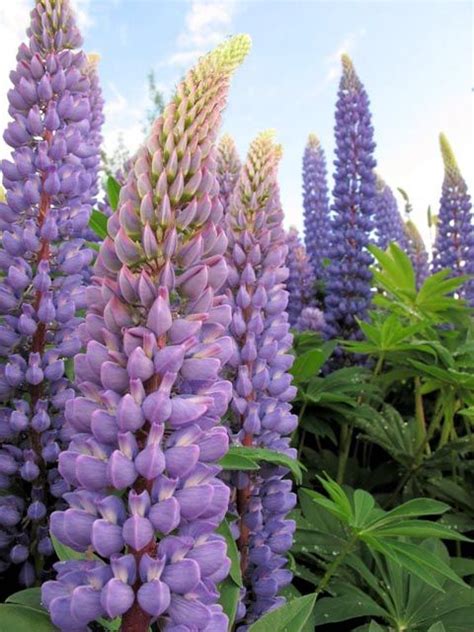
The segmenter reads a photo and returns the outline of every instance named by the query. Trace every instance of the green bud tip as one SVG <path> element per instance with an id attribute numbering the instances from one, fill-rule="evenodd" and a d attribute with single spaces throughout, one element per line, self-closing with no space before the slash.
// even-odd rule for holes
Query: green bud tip
<path id="1" fill-rule="evenodd" d="M 202 58 L 201 63 L 214 66 L 221 71 L 230 74 L 241 64 L 249 52 L 251 47 L 251 37 L 245 34 L 241 34 L 230 37 L 212 51 Z"/>
<path id="2" fill-rule="evenodd" d="M 446 173 L 452 175 L 459 175 L 459 170 L 454 153 L 448 140 L 444 133 L 440 133 L 439 139 L 441 152 L 444 165 Z"/>

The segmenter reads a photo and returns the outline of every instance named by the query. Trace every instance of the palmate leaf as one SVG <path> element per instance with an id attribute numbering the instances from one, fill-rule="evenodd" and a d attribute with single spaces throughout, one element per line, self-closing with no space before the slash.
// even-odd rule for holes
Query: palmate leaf
<path id="1" fill-rule="evenodd" d="M 281 607 L 267 613 L 256 622 L 250 626 L 249 632 L 302 632 L 313 610 L 317 595 L 313 593 L 308 595 L 294 599 Z"/>
<path id="2" fill-rule="evenodd" d="M 29 588 L 19 591 L 8 596 L 5 601 L 7 603 L 11 603 L 20 604 L 35 609 L 46 612 L 44 608 L 41 603 L 41 588 L 37 587 Z"/>
<path id="3" fill-rule="evenodd" d="M 355 586 L 339 582 L 332 585 L 332 591 L 338 596 L 321 598 L 316 603 L 314 614 L 315 614 L 315 626 L 339 622 L 358 617 L 375 616 L 386 618 L 388 615 L 387 611 L 382 607 L 371 597 L 367 593 Z"/>

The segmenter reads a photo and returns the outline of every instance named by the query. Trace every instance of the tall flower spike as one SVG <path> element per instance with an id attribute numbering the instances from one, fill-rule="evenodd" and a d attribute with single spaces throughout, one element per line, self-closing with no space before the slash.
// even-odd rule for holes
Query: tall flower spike
<path id="1" fill-rule="evenodd" d="M 326 279 L 325 314 L 328 336 L 354 340 L 360 336 L 356 318 L 365 319 L 371 300 L 371 268 L 372 258 L 367 249 L 374 226 L 375 197 L 374 150 L 373 132 L 368 96 L 356 73 L 349 57 L 343 54 L 342 59 L 343 70 L 338 93 L 335 131 L 336 147 L 334 199 L 329 251 L 330 263 L 327 269 Z"/>
<path id="2" fill-rule="evenodd" d="M 418 290 L 429 275 L 429 271 L 428 254 L 422 238 L 416 226 L 411 220 L 407 220 L 404 227 L 407 240 L 407 252 L 412 262 L 415 273 L 416 283 Z"/>
<path id="3" fill-rule="evenodd" d="M 229 211 L 230 199 L 239 175 L 241 164 L 234 141 L 230 135 L 224 134 L 221 139 L 218 146 L 217 161 L 217 176 L 219 184 L 220 194 L 220 200 L 223 207 L 224 215 Z"/>
<path id="4" fill-rule="evenodd" d="M 10 74 L 14 87 L 8 92 L 9 112 L 13 120 L 6 129 L 4 139 L 13 149 L 10 160 L 2 161 L 3 182 L 6 190 L 6 202 L 0 205 L 0 228 L 2 232 L 0 298 L 0 387 L 1 487 L 14 490 L 11 495 L 0 495 L 0 525 L 5 531 L 0 555 L 2 570 L 11 562 L 18 565 L 20 581 L 28 586 L 35 581 L 35 568 L 48 569 L 48 557 L 53 553 L 47 527 L 47 513 L 67 489 L 67 484 L 59 476 L 56 463 L 61 442 L 68 439 L 67 431 L 62 429 L 65 404 L 74 394 L 65 372 L 65 361 L 77 354 L 81 346 L 77 331 L 80 320 L 76 315 L 85 305 L 82 283 L 84 272 L 91 260 L 91 253 L 84 244 L 97 175 L 96 147 L 91 136 L 91 85 L 85 54 L 74 49 L 82 42 L 67 0 L 38 0 L 31 14 L 28 43 L 19 47 L 17 68 Z"/>
<path id="5" fill-rule="evenodd" d="M 399 211 L 396 199 L 391 189 L 380 176 L 377 176 L 376 187 L 376 210 L 375 214 L 376 244 L 385 251 L 391 242 L 395 242 L 400 248 L 406 251 L 408 250 L 408 243 L 403 219 Z"/>
<path id="6" fill-rule="evenodd" d="M 474 274 L 474 226 L 471 199 L 450 145 L 445 135 L 440 133 L 440 145 L 444 166 L 444 177 L 436 230 L 436 237 L 433 249 L 433 260 L 432 265 L 434 272 L 447 268 L 451 269 L 453 277 L 468 274 Z M 474 305 L 474 281 L 471 280 L 463 284 L 460 294 Z"/>
<path id="7" fill-rule="evenodd" d="M 303 157 L 303 191 L 304 239 L 307 253 L 317 281 L 323 280 L 325 275 L 324 259 L 328 257 L 328 250 L 330 227 L 327 175 L 325 155 L 319 140 L 314 134 L 310 133 Z"/>
<path id="8" fill-rule="evenodd" d="M 228 234 L 229 287 L 227 291 L 233 314 L 230 330 L 236 345 L 232 363 L 234 382 L 231 425 L 234 441 L 243 445 L 263 447 L 295 456 L 289 445 L 289 436 L 298 423 L 291 411 L 289 403 L 297 393 L 288 371 L 292 364 L 292 357 L 288 352 L 292 342 L 286 309 L 289 296 L 284 286 L 288 273 L 285 263 L 287 252 L 276 178 L 277 165 L 281 151 L 274 143 L 272 134 L 267 132 L 260 135 L 251 145 L 232 198 Z M 234 501 L 240 517 L 238 546 L 240 550 L 242 573 L 248 590 L 238 614 L 242 623 L 248 624 L 270 609 L 279 605 L 284 599 L 278 596 L 279 591 L 291 581 L 291 574 L 285 567 L 287 561 L 285 555 L 291 545 L 294 523 L 285 517 L 295 504 L 295 496 L 291 492 L 291 482 L 284 478 L 287 472 L 282 468 L 265 465 L 256 476 L 238 475 L 234 481 Z"/>
<path id="9" fill-rule="evenodd" d="M 62 542 L 78 551 L 95 550 L 104 561 L 86 568 L 70 563 L 71 574 L 58 565 L 58 579 L 43 585 L 43 599 L 56 626 L 63 630 L 82 629 L 98 617 L 122 617 L 123 632 L 147 632 L 152 619 L 159 617 L 159 629 L 183 629 L 192 621 L 193 630 L 227 631 L 228 621 L 217 602 L 216 586 L 230 569 L 224 540 L 214 532 L 228 510 L 229 488 L 216 477 L 220 470 L 216 463 L 228 450 L 228 433 L 220 424 L 231 397 L 231 384 L 220 377 L 222 368 L 232 353 L 231 339 L 225 333 L 232 314 L 219 292 L 228 277 L 224 255 L 227 247 L 216 175 L 216 151 L 214 145 L 227 95 L 231 73 L 245 57 L 250 46 L 247 36 L 236 36 L 205 57 L 184 78 L 162 116 L 155 121 L 145 145 L 140 149 L 120 195 L 119 208 L 108 221 L 109 237 L 102 243 L 96 264 L 96 277 L 88 292 L 88 311 L 82 333 L 87 352 L 76 357 L 75 368 L 82 396 L 68 402 L 66 417 L 76 434 L 59 459 L 59 470 L 75 491 L 65 496 L 70 508 L 51 516 L 51 532 Z"/>
<path id="10" fill-rule="evenodd" d="M 305 249 L 300 240 L 296 227 L 291 227 L 287 234 L 287 243 L 288 253 L 286 263 L 289 273 L 286 285 L 289 293 L 288 309 L 289 322 L 292 327 L 295 327 L 303 309 L 311 305 L 314 301 L 314 285 L 315 281 L 312 267 L 309 261 Z"/>

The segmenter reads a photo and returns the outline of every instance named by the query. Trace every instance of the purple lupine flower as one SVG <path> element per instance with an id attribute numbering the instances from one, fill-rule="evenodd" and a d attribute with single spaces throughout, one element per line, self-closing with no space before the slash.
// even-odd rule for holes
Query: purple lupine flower
<path id="1" fill-rule="evenodd" d="M 302 311 L 296 323 L 295 328 L 300 331 L 311 331 L 323 334 L 325 329 L 325 324 L 324 313 L 319 309 L 315 307 L 305 307 Z"/>
<path id="2" fill-rule="evenodd" d="M 314 285 L 315 281 L 312 267 L 307 255 L 305 248 L 302 244 L 297 231 L 296 227 L 291 227 L 287 234 L 287 245 L 288 251 L 286 263 L 289 272 L 286 286 L 289 293 L 289 297 L 287 310 L 289 318 L 290 325 L 294 327 L 303 309 L 314 302 Z"/>
<path id="3" fill-rule="evenodd" d="M 379 175 L 376 182 L 375 218 L 376 242 L 377 246 L 385 251 L 391 242 L 395 242 L 403 251 L 408 251 L 408 242 L 403 219 L 399 211 L 396 199 L 391 189 Z"/>
<path id="4" fill-rule="evenodd" d="M 105 119 L 103 111 L 104 103 L 101 87 L 99 82 L 98 67 L 100 56 L 92 53 L 87 55 L 88 61 L 88 72 L 90 83 L 90 90 L 89 94 L 90 102 L 90 141 L 95 149 L 95 153 L 85 159 L 84 164 L 90 170 L 92 182 L 91 187 L 94 199 L 98 197 L 98 174 L 100 167 L 100 161 L 101 157 L 100 152 L 103 139 L 101 131 Z"/>
<path id="5" fill-rule="evenodd" d="M 303 192 L 304 240 L 307 253 L 317 281 L 323 280 L 325 276 L 325 260 L 328 256 L 330 225 L 329 206 L 326 163 L 325 155 L 319 140 L 314 134 L 310 133 L 303 157 Z"/>
<path id="6" fill-rule="evenodd" d="M 449 268 L 454 276 L 460 276 L 474 273 L 474 228 L 471 198 L 467 189 L 466 183 L 461 174 L 451 147 L 445 135 L 440 133 L 440 144 L 444 167 L 444 177 L 436 230 L 436 237 L 433 249 L 433 259 L 432 263 L 433 271 L 436 272 L 444 268 Z M 474 280 L 463 284 L 459 292 L 460 296 L 474 302 Z"/>
<path id="7" fill-rule="evenodd" d="M 411 260 L 415 273 L 416 287 L 419 289 L 429 275 L 430 271 L 429 272 L 428 254 L 422 237 L 415 224 L 409 219 L 405 223 L 405 232 L 407 240 L 407 253 Z"/>
<path id="8" fill-rule="evenodd" d="M 76 313 L 84 307 L 83 273 L 91 259 L 91 252 L 83 246 L 94 194 L 93 169 L 87 162 L 96 150 L 90 139 L 90 85 L 86 56 L 75 49 L 82 43 L 68 1 L 38 0 L 31 14 L 28 43 L 19 47 L 17 68 L 10 75 L 14 87 L 8 92 L 10 121 L 3 138 L 13 149 L 10 160 L 4 160 L 1 166 L 7 202 L 0 204 L 0 228 L 2 232 L 0 255 L 1 280 L 0 287 L 0 386 L 1 414 L 0 485 L 19 494 L 0 497 L 0 524 L 6 535 L 0 547 L 4 567 L 10 562 L 19 565 L 19 581 L 28 586 L 35 581 L 35 567 L 49 568 L 44 559 L 53 554 L 47 526 L 47 512 L 68 488 L 57 472 L 57 459 L 61 442 L 68 438 L 63 429 L 64 405 L 74 394 L 65 369 L 67 361 L 77 354 L 81 346 L 77 331 L 80 321 Z"/>
<path id="9" fill-rule="evenodd" d="M 374 225 L 375 197 L 376 193 L 374 168 L 376 164 L 373 154 L 375 146 L 367 93 L 356 73 L 349 57 L 343 54 L 342 59 L 343 72 L 339 87 L 335 127 L 336 147 L 334 199 L 329 251 L 330 263 L 326 271 L 325 315 L 327 336 L 348 339 L 356 339 L 361 335 L 356 319 L 365 319 L 371 300 L 371 275 L 370 266 L 373 260 L 367 248 Z"/>
<path id="10" fill-rule="evenodd" d="M 218 145 L 217 162 L 217 176 L 219 184 L 220 194 L 220 199 L 224 212 L 224 216 L 228 213 L 232 193 L 238 178 L 241 166 L 240 159 L 233 139 L 230 135 L 226 134 L 222 136 Z"/>
<path id="11" fill-rule="evenodd" d="M 234 441 L 243 445 L 264 447 L 293 456 L 296 452 L 289 447 L 289 436 L 297 424 L 297 417 L 291 413 L 290 403 L 296 393 L 289 372 L 293 359 L 288 352 L 292 342 L 286 310 L 288 299 L 285 283 L 288 273 L 285 263 L 287 249 L 276 180 L 277 165 L 281 152 L 272 140 L 272 134 L 267 132 L 260 135 L 251 145 L 246 163 L 242 168 L 232 199 L 228 222 L 229 246 L 228 250 L 229 280 L 228 296 L 233 312 L 230 330 L 236 345 L 232 360 L 234 387 L 230 425 Z M 238 544 L 241 556 L 241 567 L 247 590 L 238 617 L 247 624 L 285 600 L 277 593 L 291 581 L 291 573 L 285 568 L 287 560 L 285 554 L 291 546 L 294 522 L 286 519 L 286 514 L 293 508 L 296 499 L 291 490 L 291 481 L 285 479 L 286 469 L 266 465 L 255 475 L 239 474 L 234 482 L 236 490 L 236 508 L 240 516 Z"/>
<path id="12" fill-rule="evenodd" d="M 58 540 L 78 551 L 94 550 L 103 560 L 98 566 L 70 565 L 66 574 L 59 565 L 57 580 L 43 584 L 43 599 L 56 626 L 63 630 L 82 629 L 98 617 L 123 617 L 121 629 L 147 632 L 151 620 L 159 617 L 160 630 L 182 630 L 192 621 L 193 630 L 225 632 L 228 622 L 219 605 L 216 586 L 230 570 L 224 540 L 214 532 L 228 510 L 229 488 L 216 477 L 220 470 L 216 463 L 228 450 L 228 432 L 219 424 L 231 398 L 232 386 L 219 375 L 233 350 L 231 338 L 225 334 L 232 312 L 219 293 L 228 276 L 224 255 L 227 245 L 217 182 L 215 141 L 231 75 L 249 51 L 249 38 L 237 35 L 200 60 L 180 84 L 173 99 L 153 126 L 145 145 L 140 150 L 120 195 L 119 208 L 108 221 L 109 236 L 103 242 L 96 262 L 94 283 L 88 290 L 88 310 L 82 332 L 87 351 L 75 358 L 76 375 L 82 395 L 67 402 L 66 417 L 74 433 L 67 450 L 59 455 L 59 471 L 74 490 L 64 496 L 70 509 L 51 514 L 51 531 Z"/>

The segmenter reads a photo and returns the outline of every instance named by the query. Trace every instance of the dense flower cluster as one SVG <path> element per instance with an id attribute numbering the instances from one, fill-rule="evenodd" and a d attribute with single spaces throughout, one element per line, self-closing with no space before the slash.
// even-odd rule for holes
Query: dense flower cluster
<path id="1" fill-rule="evenodd" d="M 429 257 L 423 239 L 416 226 L 409 218 L 405 223 L 405 232 L 407 240 L 407 252 L 412 262 L 415 274 L 416 286 L 418 290 L 429 275 Z"/>
<path id="2" fill-rule="evenodd" d="M 228 433 L 220 423 L 232 395 L 231 383 L 221 378 L 221 370 L 234 349 L 226 332 L 232 312 L 219 293 L 228 276 L 224 255 L 227 247 L 216 175 L 216 153 L 214 144 L 232 73 L 249 51 L 249 38 L 237 35 L 203 58 L 184 78 L 162 116 L 155 122 L 145 145 L 140 149 L 120 195 L 119 209 L 108 221 L 109 236 L 99 250 L 93 285 L 88 289 L 88 312 L 81 332 L 87 351 L 75 358 L 76 376 L 82 396 L 67 401 L 66 417 L 75 433 L 67 449 L 59 455 L 59 471 L 74 490 L 64 496 L 70 508 L 51 515 L 51 531 L 59 541 L 78 551 L 94 550 L 103 561 L 59 563 L 57 580 L 44 583 L 42 595 L 55 625 L 64 630 L 81 630 L 95 618 L 123 616 L 121 629 L 145 632 L 158 616 L 161 631 L 226 632 L 229 622 L 218 604 L 216 585 L 229 571 L 225 540 L 214 533 L 228 508 L 229 489 L 217 476 L 220 470 L 216 463 L 228 450 Z"/>
<path id="3" fill-rule="evenodd" d="M 376 187 L 375 210 L 376 243 L 381 249 L 386 250 L 390 243 L 394 242 L 402 249 L 406 251 L 408 248 L 408 242 L 403 219 L 399 211 L 396 199 L 392 191 L 382 178 L 377 177 Z"/>
<path id="4" fill-rule="evenodd" d="M 374 226 L 375 199 L 376 191 L 374 168 L 376 164 L 373 154 L 375 147 L 368 96 L 356 73 L 349 57 L 344 54 L 342 58 L 343 71 L 338 93 L 335 130 L 336 148 L 334 200 L 329 252 L 330 262 L 326 272 L 325 313 L 327 336 L 354 339 L 361 334 L 355 319 L 365 319 L 371 300 L 371 273 L 369 268 L 373 260 L 367 249 Z"/>
<path id="5" fill-rule="evenodd" d="M 11 491 L 0 496 L 0 545 L 1 571 L 11 562 L 20 564 L 20 582 L 30 586 L 35 580 L 35 569 L 48 568 L 44 558 L 53 552 L 47 526 L 47 512 L 68 487 L 56 470 L 61 441 L 69 437 L 63 429 L 65 403 L 75 394 L 65 373 L 65 361 L 78 353 L 81 345 L 77 333 L 78 324 L 77 311 L 84 308 L 83 273 L 91 260 L 91 252 L 83 246 L 92 203 L 96 194 L 98 138 L 100 134 L 101 115 L 92 115 L 92 86 L 98 94 L 97 79 L 91 77 L 86 56 L 76 49 L 82 42 L 67 0 L 38 0 L 31 14 L 28 43 L 20 46 L 17 57 L 17 66 L 10 76 L 14 87 L 8 92 L 9 112 L 13 119 L 5 131 L 4 139 L 13 149 L 11 159 L 2 161 L 3 182 L 6 190 L 6 202 L 0 205 L 0 226 L 2 233 L 0 256 L 0 351 L 2 359 L 0 367 L 0 487 Z"/>
<path id="6" fill-rule="evenodd" d="M 234 141 L 230 135 L 226 134 L 221 137 L 218 147 L 217 160 L 217 176 L 219 184 L 220 194 L 220 199 L 224 212 L 224 216 L 228 213 L 232 194 L 240 172 L 241 164 Z"/>
<path id="7" fill-rule="evenodd" d="M 287 307 L 290 325 L 294 327 L 303 309 L 313 303 L 314 297 L 314 287 L 315 281 L 312 267 L 304 247 L 301 242 L 296 228 L 292 227 L 288 231 L 286 240 L 288 252 L 286 263 L 289 272 L 286 286 L 289 293 L 288 309 Z"/>
<path id="8" fill-rule="evenodd" d="M 273 142 L 271 133 L 262 133 L 252 144 L 232 197 L 228 228 L 229 298 L 233 312 L 230 330 L 237 346 L 232 359 L 234 390 L 232 404 L 231 428 L 235 441 L 246 446 L 264 447 L 294 456 L 295 451 L 289 447 L 289 435 L 297 427 L 297 417 L 291 413 L 290 402 L 296 394 L 289 372 L 293 359 L 288 352 L 292 342 L 286 310 L 289 295 L 284 286 L 288 273 L 285 264 L 287 249 L 276 180 L 276 173 L 280 150 Z M 256 475 L 239 474 L 236 481 L 236 504 L 240 519 L 238 544 L 241 556 L 241 567 L 247 591 L 240 608 L 239 619 L 247 624 L 284 601 L 277 593 L 291 581 L 291 573 L 285 567 L 287 561 L 285 554 L 291 546 L 294 522 L 285 518 L 296 502 L 290 480 L 285 479 L 286 470 L 266 464 Z"/>
<path id="9" fill-rule="evenodd" d="M 319 140 L 314 134 L 310 133 L 303 157 L 303 209 L 305 246 L 317 281 L 324 279 L 325 273 L 324 259 L 328 257 L 328 251 L 330 228 L 329 203 L 328 194 L 326 162 L 324 152 Z"/>
<path id="10" fill-rule="evenodd" d="M 465 182 L 458 167 L 454 154 L 445 135 L 440 134 L 440 144 L 444 167 L 444 178 L 440 206 L 436 228 L 436 237 L 433 249 L 433 260 L 432 265 L 435 272 L 448 267 L 454 276 L 474 273 L 474 226 L 471 199 Z M 474 281 L 465 282 L 460 294 L 474 304 Z"/>
<path id="11" fill-rule="evenodd" d="M 302 310 L 296 322 L 295 329 L 302 331 L 311 331 L 318 332 L 322 334 L 325 330 L 325 322 L 324 313 L 319 309 L 315 307 L 304 307 Z"/>

